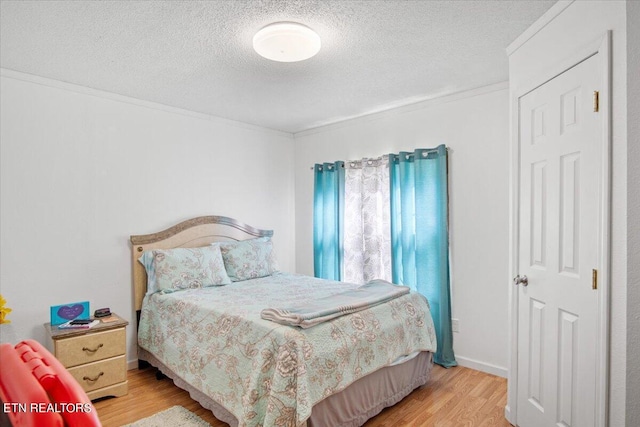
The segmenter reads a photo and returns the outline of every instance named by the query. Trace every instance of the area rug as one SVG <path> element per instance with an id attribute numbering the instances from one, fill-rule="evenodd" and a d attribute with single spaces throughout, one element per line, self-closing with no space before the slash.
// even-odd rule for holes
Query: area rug
<path id="1" fill-rule="evenodd" d="M 195 414 L 181 406 L 174 406 L 166 410 L 157 413 L 149 417 L 139 420 L 133 423 L 122 427 L 205 427 L 209 427 L 210 425 Z"/>

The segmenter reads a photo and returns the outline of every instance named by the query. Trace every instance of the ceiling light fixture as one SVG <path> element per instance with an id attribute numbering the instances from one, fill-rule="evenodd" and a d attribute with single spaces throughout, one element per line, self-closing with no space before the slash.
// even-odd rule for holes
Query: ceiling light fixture
<path id="1" fill-rule="evenodd" d="M 267 59 L 280 62 L 295 62 L 305 60 L 310 58 L 317 54 L 321 46 L 321 40 L 317 33 L 310 28 L 302 24 L 291 22 L 278 22 L 266 26 L 257 32 L 253 38 L 253 46 L 256 52 Z"/>

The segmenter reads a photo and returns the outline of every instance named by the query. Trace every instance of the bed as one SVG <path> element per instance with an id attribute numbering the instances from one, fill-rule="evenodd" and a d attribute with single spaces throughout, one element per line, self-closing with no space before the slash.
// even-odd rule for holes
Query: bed
<path id="1" fill-rule="evenodd" d="M 267 276 L 251 270 L 253 255 L 246 251 L 247 262 L 225 262 L 226 270 L 234 280 L 219 286 L 185 288 L 175 292 L 147 292 L 147 285 L 157 274 L 137 260 L 144 254 L 157 253 L 177 248 L 203 248 L 209 253 L 209 246 L 226 248 L 226 253 L 256 242 L 271 242 L 273 231 L 257 229 L 230 218 L 218 216 L 206 216 L 187 220 L 159 233 L 131 236 L 135 306 L 138 314 L 138 358 L 156 367 L 221 420 L 232 426 L 360 426 L 383 409 L 396 403 L 428 380 L 432 365 L 431 354 L 435 350 L 436 340 L 428 304 L 423 297 L 413 292 L 383 303 L 305 329 L 280 324 L 261 318 L 260 313 L 265 308 L 334 295 L 359 286 L 280 272 L 274 268 Z"/>

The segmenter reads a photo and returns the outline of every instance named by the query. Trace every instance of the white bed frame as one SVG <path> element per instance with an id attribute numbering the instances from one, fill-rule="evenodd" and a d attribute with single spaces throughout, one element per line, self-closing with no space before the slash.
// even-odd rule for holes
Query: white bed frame
<path id="1" fill-rule="evenodd" d="M 156 233 L 144 235 L 133 235 L 129 238 L 132 244 L 134 301 L 136 313 L 141 310 L 142 302 L 147 290 L 147 276 L 144 267 L 137 260 L 145 251 L 153 249 L 167 249 L 185 247 L 204 247 L 214 242 L 225 241 L 237 241 L 273 235 L 273 231 L 258 229 L 231 218 L 220 216 L 202 216 L 184 221 L 165 230 Z"/>

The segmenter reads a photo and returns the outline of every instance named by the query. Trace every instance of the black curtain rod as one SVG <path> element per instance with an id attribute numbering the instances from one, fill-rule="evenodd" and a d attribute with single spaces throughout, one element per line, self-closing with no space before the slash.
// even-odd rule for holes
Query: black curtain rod
<path id="1" fill-rule="evenodd" d="M 363 160 L 362 159 L 360 160 L 344 161 L 344 164 L 357 164 L 361 164 Z M 366 159 L 366 161 L 373 161 L 371 162 L 379 161 L 383 160 L 384 155 L 379 157 L 371 159 Z M 429 153 L 433 152 L 437 152 L 437 148 L 433 149 L 429 149 L 425 151 Z M 316 166 L 312 166 L 311 165 L 310 170 L 314 170 Z M 447 146 L 446 149 L 447 153 L 451 150 Z M 416 154 L 412 153 L 408 153 L 409 156 L 413 156 Z M 344 169 L 344 165 L 342 166 Z"/>

